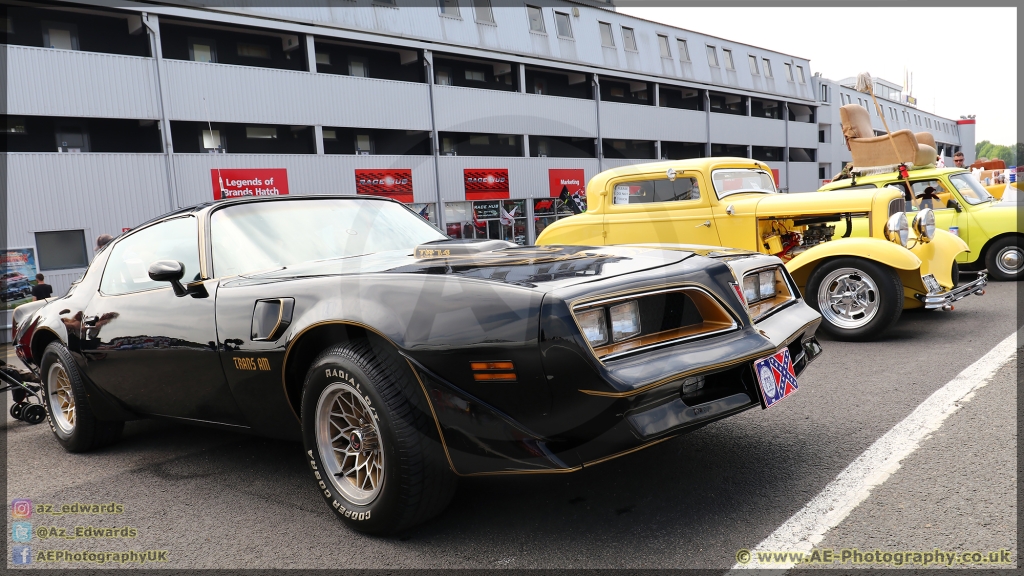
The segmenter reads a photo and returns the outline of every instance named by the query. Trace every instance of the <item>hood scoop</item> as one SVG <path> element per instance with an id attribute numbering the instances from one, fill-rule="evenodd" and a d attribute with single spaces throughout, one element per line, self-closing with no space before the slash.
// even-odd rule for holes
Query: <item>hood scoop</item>
<path id="1" fill-rule="evenodd" d="M 454 256 L 471 255 L 509 248 L 518 247 L 518 245 L 510 242 L 499 240 L 469 239 L 454 239 L 430 242 L 417 246 L 414 252 L 414 257 L 418 259 L 444 258 Z"/>

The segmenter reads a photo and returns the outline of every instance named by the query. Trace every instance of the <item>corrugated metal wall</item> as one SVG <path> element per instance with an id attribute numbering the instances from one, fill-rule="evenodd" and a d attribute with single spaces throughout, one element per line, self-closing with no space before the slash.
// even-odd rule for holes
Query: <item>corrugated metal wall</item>
<path id="1" fill-rule="evenodd" d="M 601 126 L 603 138 L 617 138 L 647 140 L 691 141 L 704 142 L 707 135 L 705 112 L 601 101 Z"/>
<path id="2" fill-rule="evenodd" d="M 150 58 L 19 46 L 0 45 L 0 57 L 7 61 L 7 75 L 3 80 L 3 89 L 7 95 L 7 114 L 53 116 L 147 119 L 156 119 L 160 116 L 157 98 L 155 60 Z"/>
<path id="3" fill-rule="evenodd" d="M 438 131 L 477 132 L 515 134 L 537 134 L 549 136 L 596 137 L 596 102 L 589 100 L 446 86 L 435 86 L 435 113 Z"/>

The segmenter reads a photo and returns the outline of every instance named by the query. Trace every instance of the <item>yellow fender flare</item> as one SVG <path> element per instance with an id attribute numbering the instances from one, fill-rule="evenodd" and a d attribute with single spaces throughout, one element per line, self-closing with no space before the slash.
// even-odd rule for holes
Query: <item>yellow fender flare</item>
<path id="1" fill-rule="evenodd" d="M 922 260 L 920 275 L 933 274 L 940 285 L 947 289 L 953 288 L 951 273 L 953 263 L 961 252 L 970 252 L 968 245 L 959 237 L 944 230 L 937 229 L 933 239 L 927 243 L 912 243 L 910 250 Z"/>
<path id="2" fill-rule="evenodd" d="M 811 272 L 821 260 L 836 257 L 859 257 L 878 262 L 899 270 L 918 270 L 922 264 L 921 259 L 909 250 L 895 243 L 876 238 L 865 238 L 841 238 L 817 245 L 803 252 L 786 263 L 786 267 L 799 286 L 803 289 Z"/>

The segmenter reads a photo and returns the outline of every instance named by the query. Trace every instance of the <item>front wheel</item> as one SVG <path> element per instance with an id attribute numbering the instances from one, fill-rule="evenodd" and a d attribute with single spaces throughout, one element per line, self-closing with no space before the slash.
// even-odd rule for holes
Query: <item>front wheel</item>
<path id="1" fill-rule="evenodd" d="M 845 257 L 830 260 L 818 266 L 811 274 L 807 284 L 806 295 L 809 304 L 821 314 L 823 319 L 821 326 L 824 331 L 839 340 L 860 341 L 877 338 L 895 324 L 903 310 L 903 286 L 895 270 L 879 263 L 861 258 Z"/>
<path id="2" fill-rule="evenodd" d="M 374 350 L 368 341 L 356 341 L 327 348 L 313 363 L 308 372 L 303 392 L 301 411 L 302 434 L 307 458 L 321 495 L 346 525 L 359 531 L 376 534 L 394 533 L 424 521 L 442 511 L 454 495 L 456 478 L 449 466 L 425 397 L 418 385 L 387 351 Z"/>
<path id="3" fill-rule="evenodd" d="M 1021 247 L 1022 239 L 1012 236 L 1008 236 L 995 241 L 986 251 L 985 262 L 989 273 L 995 280 L 1006 281 L 1016 281 L 1020 280 L 1024 271 L 1024 252 Z"/>

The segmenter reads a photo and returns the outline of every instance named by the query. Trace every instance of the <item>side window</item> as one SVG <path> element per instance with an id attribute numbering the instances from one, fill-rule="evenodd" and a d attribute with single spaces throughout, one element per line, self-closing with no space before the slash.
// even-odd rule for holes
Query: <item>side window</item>
<path id="1" fill-rule="evenodd" d="M 949 200 L 952 196 L 940 180 L 933 179 L 912 182 L 911 186 L 913 193 L 912 210 L 917 211 L 925 208 L 929 208 L 934 210 L 945 209 Z"/>
<path id="2" fill-rule="evenodd" d="M 678 177 L 673 181 L 662 179 L 620 183 L 615 186 L 613 204 L 632 204 L 658 202 L 671 202 L 691 200 L 700 200 L 699 184 L 696 178 Z"/>
<path id="3" fill-rule="evenodd" d="M 99 290 L 106 295 L 116 295 L 167 287 L 167 282 L 153 282 L 148 275 L 149 265 L 158 260 L 179 260 L 184 266 L 183 282 L 187 283 L 200 278 L 197 222 L 194 217 L 183 217 L 154 225 L 130 235 L 114 245 L 104 271 Z"/>

